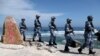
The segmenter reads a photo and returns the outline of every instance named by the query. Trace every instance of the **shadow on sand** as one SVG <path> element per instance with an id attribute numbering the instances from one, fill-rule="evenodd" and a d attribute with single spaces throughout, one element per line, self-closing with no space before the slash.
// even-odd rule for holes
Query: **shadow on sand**
<path id="1" fill-rule="evenodd" d="M 66 52 L 63 50 L 59 50 L 60 52 L 65 53 L 77 54 L 80 54 L 77 52 Z M 83 55 L 87 55 L 89 54 L 83 53 L 81 54 Z"/>

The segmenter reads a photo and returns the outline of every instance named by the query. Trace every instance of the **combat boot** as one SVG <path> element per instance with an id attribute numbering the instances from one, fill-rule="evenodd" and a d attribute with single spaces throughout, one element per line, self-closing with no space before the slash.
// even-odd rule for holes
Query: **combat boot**
<path id="1" fill-rule="evenodd" d="M 89 50 L 89 54 L 95 54 L 97 52 L 93 52 L 92 50 Z"/>

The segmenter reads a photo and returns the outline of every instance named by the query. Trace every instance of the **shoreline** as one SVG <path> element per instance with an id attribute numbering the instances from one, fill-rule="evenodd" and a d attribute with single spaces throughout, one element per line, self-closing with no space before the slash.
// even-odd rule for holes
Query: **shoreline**
<path id="1" fill-rule="evenodd" d="M 88 48 L 87 48 L 83 50 L 83 54 L 78 54 L 78 53 L 77 49 L 80 47 L 74 48 L 69 47 L 70 49 L 70 53 L 63 52 L 64 46 L 64 45 L 59 44 L 58 43 L 57 48 L 46 46 L 47 42 L 43 43 L 45 44 L 37 42 L 32 42 L 32 46 L 30 46 L 28 42 L 24 42 L 25 45 L 21 44 L 23 45 L 19 45 L 7 44 L 0 43 L 0 50 L 3 50 L 1 51 L 0 52 L 0 56 L 90 56 L 88 53 Z M 96 53 L 95 56 L 99 56 L 100 54 L 100 49 L 95 49 L 93 50 L 97 52 Z M 37 45 L 40 44 L 40 46 Z"/>

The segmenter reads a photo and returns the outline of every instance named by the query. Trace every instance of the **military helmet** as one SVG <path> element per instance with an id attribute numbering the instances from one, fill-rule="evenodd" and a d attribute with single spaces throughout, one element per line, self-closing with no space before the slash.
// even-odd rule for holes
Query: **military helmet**
<path id="1" fill-rule="evenodd" d="M 51 18 L 52 21 L 55 21 L 56 18 L 53 16 Z"/>
<path id="2" fill-rule="evenodd" d="M 56 19 L 53 15 L 51 18 L 52 19 Z"/>
<path id="3" fill-rule="evenodd" d="M 25 21 L 25 18 L 20 19 L 23 21 Z"/>
<path id="4" fill-rule="evenodd" d="M 93 19 L 93 17 L 91 16 L 87 16 L 88 21 L 92 21 Z"/>
<path id="5" fill-rule="evenodd" d="M 37 15 L 36 14 L 36 18 L 39 18 L 41 16 Z"/>
<path id="6" fill-rule="evenodd" d="M 68 22 L 72 21 L 72 20 L 68 18 L 67 21 Z"/>

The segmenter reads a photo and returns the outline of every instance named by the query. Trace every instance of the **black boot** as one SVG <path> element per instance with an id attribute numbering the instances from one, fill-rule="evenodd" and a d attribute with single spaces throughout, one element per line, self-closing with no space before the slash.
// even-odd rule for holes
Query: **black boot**
<path id="1" fill-rule="evenodd" d="M 57 43 L 55 42 L 53 42 L 53 45 L 57 45 Z"/>
<path id="2" fill-rule="evenodd" d="M 39 42 L 43 42 L 42 43 L 44 42 L 40 39 L 39 38 Z"/>
<path id="3" fill-rule="evenodd" d="M 82 49 L 80 47 L 78 50 L 79 54 L 82 54 Z"/>
<path id="4" fill-rule="evenodd" d="M 93 52 L 92 50 L 89 50 L 89 54 L 95 54 L 97 52 Z"/>
<path id="5" fill-rule="evenodd" d="M 52 46 L 54 44 L 50 43 L 49 42 L 48 46 Z"/>
<path id="6" fill-rule="evenodd" d="M 33 37 L 32 41 L 34 42 L 35 41 Z"/>
<path id="7" fill-rule="evenodd" d="M 67 49 L 64 49 L 64 52 L 69 52 L 69 49 L 65 50 Z"/>
<path id="8" fill-rule="evenodd" d="M 67 45 L 66 44 L 64 51 L 65 52 L 69 52 L 69 49 Z"/>

